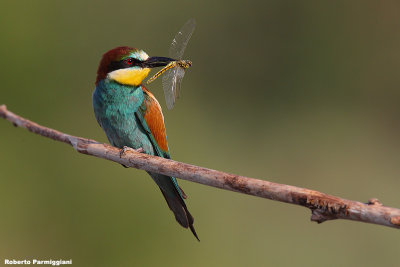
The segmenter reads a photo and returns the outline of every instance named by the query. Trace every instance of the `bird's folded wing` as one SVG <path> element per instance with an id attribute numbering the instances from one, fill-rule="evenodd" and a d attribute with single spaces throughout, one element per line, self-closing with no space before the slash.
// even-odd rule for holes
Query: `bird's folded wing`
<path id="1" fill-rule="evenodd" d="M 144 100 L 140 108 L 135 113 L 139 121 L 140 121 L 150 140 L 153 145 L 155 152 L 158 156 L 166 158 L 170 158 L 169 149 L 167 144 L 167 140 L 165 130 L 164 120 L 161 108 L 158 102 L 152 94 L 142 85 L 144 96 Z"/>
<path id="2" fill-rule="evenodd" d="M 170 159 L 170 156 L 166 138 L 164 120 L 161 108 L 158 102 L 155 98 L 147 89 L 142 86 L 144 94 L 144 100 L 141 106 L 135 114 L 138 119 L 146 132 L 154 148 L 155 152 L 158 156 Z M 176 192 L 180 198 L 180 202 L 184 204 L 184 199 L 186 196 L 180 188 L 175 177 L 169 177 L 172 183 L 176 190 Z"/>

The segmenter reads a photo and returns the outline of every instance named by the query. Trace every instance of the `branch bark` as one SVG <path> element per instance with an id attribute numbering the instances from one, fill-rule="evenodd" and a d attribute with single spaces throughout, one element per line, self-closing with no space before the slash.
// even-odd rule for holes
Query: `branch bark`
<path id="1" fill-rule="evenodd" d="M 121 149 L 89 139 L 69 135 L 50 128 L 45 127 L 21 117 L 7 110 L 3 104 L 0 108 L 0 116 L 11 122 L 15 126 L 24 128 L 34 133 L 71 145 L 77 152 L 113 161 L 130 167 L 158 173 L 218 188 L 297 205 L 303 206 L 310 209 L 312 213 L 311 220 L 320 223 L 329 220 L 344 219 L 400 228 L 400 209 L 383 206 L 377 199 L 371 199 L 366 203 L 357 202 L 326 194 L 312 190 L 289 185 L 275 183 L 266 181 L 227 173 L 183 163 L 130 150 L 121 153 Z"/>

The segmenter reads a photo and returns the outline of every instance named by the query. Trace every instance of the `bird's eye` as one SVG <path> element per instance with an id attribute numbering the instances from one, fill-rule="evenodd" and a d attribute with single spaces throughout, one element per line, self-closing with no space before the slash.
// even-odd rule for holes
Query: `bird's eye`
<path id="1" fill-rule="evenodd" d="M 126 58 L 126 63 L 130 65 L 134 64 L 133 63 L 133 59 L 132 58 L 128 58 L 127 60 Z"/>

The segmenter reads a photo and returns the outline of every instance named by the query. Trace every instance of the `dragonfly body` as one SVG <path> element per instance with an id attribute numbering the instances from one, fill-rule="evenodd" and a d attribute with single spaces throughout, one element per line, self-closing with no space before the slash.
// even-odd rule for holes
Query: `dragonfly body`
<path id="1" fill-rule="evenodd" d="M 176 61 L 170 62 L 169 64 L 154 75 L 147 81 L 148 84 L 152 82 L 165 72 L 173 68 L 179 67 L 185 69 L 186 69 L 192 66 L 192 62 L 189 60 L 178 60 Z"/>

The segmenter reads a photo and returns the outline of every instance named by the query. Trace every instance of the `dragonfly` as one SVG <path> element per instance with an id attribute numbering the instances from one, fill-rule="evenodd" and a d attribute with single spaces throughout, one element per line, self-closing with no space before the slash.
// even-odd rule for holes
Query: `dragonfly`
<path id="1" fill-rule="evenodd" d="M 162 81 L 163 89 L 167 107 L 170 111 L 174 106 L 176 99 L 180 97 L 180 89 L 182 80 L 185 74 L 185 70 L 192 66 L 192 62 L 189 60 L 183 60 L 182 57 L 186 47 L 194 31 L 196 24 L 195 19 L 190 19 L 184 24 L 180 30 L 175 36 L 171 44 L 169 51 L 169 57 L 177 60 L 171 62 L 148 80 L 147 85 L 153 81 L 161 75 L 164 74 Z"/>

